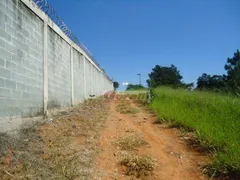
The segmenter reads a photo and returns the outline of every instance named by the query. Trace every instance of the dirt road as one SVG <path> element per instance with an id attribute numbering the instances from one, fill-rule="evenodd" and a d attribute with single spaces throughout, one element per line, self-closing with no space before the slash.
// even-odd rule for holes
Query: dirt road
<path id="1" fill-rule="evenodd" d="M 146 106 L 141 106 L 129 101 L 120 101 L 95 99 L 88 101 L 84 104 L 63 110 L 57 113 L 50 119 L 39 124 L 35 124 L 25 127 L 16 135 L 0 134 L 0 179 L 6 180 L 23 179 L 48 179 L 101 180 L 123 180 L 134 179 L 165 180 L 203 180 L 208 178 L 203 175 L 200 167 L 208 161 L 208 157 L 204 156 L 204 153 L 196 151 L 194 144 L 188 145 L 192 137 L 173 128 L 168 128 L 162 124 L 157 124 L 154 115 L 147 111 Z"/>
<path id="2" fill-rule="evenodd" d="M 156 165 L 148 176 L 141 176 L 140 179 L 174 180 L 195 180 L 202 179 L 200 180 L 208 179 L 202 172 L 201 166 L 207 162 L 208 158 L 201 153 L 197 151 L 194 145 L 189 145 L 190 137 L 186 135 L 174 128 L 168 128 L 156 123 L 156 117 L 148 111 L 145 106 L 140 106 L 129 101 L 123 102 L 127 105 L 126 109 L 130 107 L 138 110 L 134 113 L 126 112 L 122 108 L 122 112 L 118 110 L 119 103 L 124 104 L 121 102 L 116 101 L 111 103 L 109 117 L 106 123 L 106 127 L 100 138 L 98 144 L 101 150 L 95 163 L 95 169 L 93 179 L 120 179 L 135 179 L 135 176 L 126 176 L 126 167 L 120 164 L 120 161 L 127 152 L 114 144 L 117 139 L 134 135 L 141 137 L 145 140 L 147 144 L 139 148 L 134 152 L 138 155 L 147 155 L 152 157 L 155 161 Z"/>

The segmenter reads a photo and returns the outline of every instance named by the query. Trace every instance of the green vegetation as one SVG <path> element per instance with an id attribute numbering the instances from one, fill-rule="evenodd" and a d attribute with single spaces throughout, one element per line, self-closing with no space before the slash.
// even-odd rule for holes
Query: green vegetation
<path id="1" fill-rule="evenodd" d="M 190 89 L 193 88 L 194 84 L 195 83 L 191 83 L 187 84 L 181 81 L 183 77 L 182 77 L 179 70 L 178 70 L 176 66 L 172 65 L 170 67 L 157 65 L 151 70 L 153 71 L 149 74 L 149 78 L 147 81 L 148 86 L 151 88 L 155 88 L 161 86 L 168 86 L 176 88 L 180 87 L 182 88 L 186 88 Z"/>
<path id="2" fill-rule="evenodd" d="M 206 92 L 193 91 L 193 92 L 180 89 L 176 90 L 169 88 L 158 88 L 153 91 L 153 99 L 150 105 L 150 107 L 158 116 L 161 121 L 167 121 L 171 123 L 175 126 L 182 126 L 195 132 L 198 140 L 201 145 L 214 152 L 215 160 L 212 167 L 219 172 L 226 173 L 230 171 L 240 171 L 240 103 L 240 99 L 232 96 L 227 96 Z"/>
<path id="3" fill-rule="evenodd" d="M 227 85 L 226 76 L 216 75 L 214 75 L 212 76 L 205 73 L 203 73 L 197 80 L 197 90 L 206 90 L 210 91 L 219 92 L 227 91 Z"/>
<path id="4" fill-rule="evenodd" d="M 126 91 L 137 90 L 142 90 L 146 89 L 143 85 L 137 84 L 138 85 L 131 84 L 130 83 L 127 87 Z"/>
<path id="5" fill-rule="evenodd" d="M 234 54 L 232 58 L 228 58 L 225 67 L 224 67 L 227 73 L 226 75 L 214 75 L 212 76 L 205 73 L 202 74 L 197 80 L 197 89 L 200 90 L 205 90 L 219 92 L 230 92 L 235 95 L 240 95 L 240 52 L 238 49 Z"/>
<path id="6" fill-rule="evenodd" d="M 239 95 L 240 91 L 240 52 L 238 49 L 234 54 L 232 58 L 228 58 L 227 60 L 227 64 L 225 65 L 225 69 L 227 72 L 226 79 L 227 83 L 227 87 L 231 89 L 235 94 Z"/>
<path id="7" fill-rule="evenodd" d="M 197 83 L 196 90 L 204 91 L 208 91 L 219 92 L 227 94 L 232 94 L 236 96 L 240 96 L 240 51 L 238 50 L 234 53 L 233 57 L 227 59 L 227 62 L 224 67 L 226 71 L 226 74 L 222 75 L 210 75 L 206 73 L 204 73 L 197 79 Z M 183 82 L 182 79 L 183 78 L 180 72 L 176 66 L 172 65 L 170 67 L 157 65 L 151 70 L 153 71 L 149 74 L 149 78 L 147 81 L 148 87 L 152 88 L 156 88 L 162 86 L 166 86 L 174 88 L 194 89 L 194 83 L 190 83 L 188 84 Z"/>
<path id="8" fill-rule="evenodd" d="M 142 89 L 140 90 L 128 90 L 123 92 L 119 92 L 119 94 L 124 95 L 132 95 L 130 94 L 136 95 L 144 93 L 145 95 L 147 93 L 147 89 Z"/>
<path id="9" fill-rule="evenodd" d="M 119 83 L 115 81 L 114 83 L 113 81 L 114 90 L 115 92 L 118 87 L 119 87 Z"/>

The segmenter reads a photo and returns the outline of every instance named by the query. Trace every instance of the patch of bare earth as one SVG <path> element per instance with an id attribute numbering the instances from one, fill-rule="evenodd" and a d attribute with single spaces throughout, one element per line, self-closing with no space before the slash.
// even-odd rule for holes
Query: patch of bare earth
<path id="1" fill-rule="evenodd" d="M 91 100 L 82 105 L 76 106 L 56 113 L 52 118 L 41 124 L 37 123 L 30 126 L 23 127 L 18 134 L 0 134 L 0 179 L 6 180 L 10 179 L 48 179 L 72 179 L 81 180 L 88 179 L 105 180 L 116 179 L 120 180 L 137 179 L 176 180 L 207 179 L 202 172 L 203 165 L 208 163 L 209 159 L 205 154 L 196 147 L 192 140 L 191 135 L 183 134 L 179 130 L 155 123 L 157 118 L 145 109 L 146 106 L 140 107 L 130 101 L 116 101 L 108 102 L 101 100 Z"/>
<path id="2" fill-rule="evenodd" d="M 156 124 L 156 117 L 148 111 L 144 107 L 140 107 L 129 101 L 122 102 L 114 101 L 111 105 L 108 119 L 106 123 L 106 128 L 102 134 L 98 143 L 101 150 L 95 162 L 95 169 L 91 178 L 96 179 L 109 180 L 113 179 L 122 180 L 134 179 L 179 180 L 202 180 L 209 179 L 204 175 L 202 167 L 210 161 L 210 158 L 201 151 L 193 144 L 189 144 L 191 137 L 184 134 L 175 128 L 168 128 L 167 126 Z M 128 111 L 128 106 L 130 107 Z"/>
<path id="3" fill-rule="evenodd" d="M 58 112 L 50 119 L 47 122 L 30 125 L 22 128 L 18 134 L 0 134 L 0 180 L 21 179 L 41 179 L 45 180 L 56 179 L 91 179 L 90 176 L 92 174 L 93 160 L 99 150 L 97 146 L 98 138 L 104 126 L 107 116 L 108 106 L 108 102 L 98 99 L 88 101 L 82 105 L 77 106 Z"/>

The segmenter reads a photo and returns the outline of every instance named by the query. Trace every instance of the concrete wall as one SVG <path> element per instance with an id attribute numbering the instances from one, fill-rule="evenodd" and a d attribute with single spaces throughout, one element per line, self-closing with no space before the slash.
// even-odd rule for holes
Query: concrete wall
<path id="1" fill-rule="evenodd" d="M 42 115 L 52 108 L 70 106 L 74 104 L 82 102 L 93 94 L 97 96 L 101 95 L 106 91 L 113 90 L 113 84 L 105 74 L 87 55 L 84 51 L 67 37 L 53 21 L 49 18 L 30 0 L 0 0 L 0 132 L 18 128 L 23 122 L 24 117 L 33 117 Z"/>
<path id="2" fill-rule="evenodd" d="M 92 92 L 93 88 L 92 87 L 92 78 L 91 80 L 92 74 L 92 64 L 90 62 L 86 61 L 85 63 L 86 77 L 89 77 L 87 78 L 86 79 L 86 96 L 88 97 L 93 94 Z"/>
<path id="3" fill-rule="evenodd" d="M 48 28 L 48 46 L 47 50 L 48 54 L 47 58 L 48 60 L 48 108 L 60 107 L 64 107 L 72 105 L 71 104 L 71 86 L 70 65 L 70 50 L 71 46 L 65 41 L 49 27 Z"/>
<path id="4" fill-rule="evenodd" d="M 33 116 L 43 112 L 43 39 L 43 21 L 21 3 L 17 3 L 17 1 L 7 0 L 9 1 L 0 0 L 0 25 L 1 23 L 0 32 L 0 83 L 0 117 L 19 116 Z"/>
<path id="5" fill-rule="evenodd" d="M 84 58 L 82 54 L 77 51 L 78 50 L 73 49 L 73 73 L 74 97 L 74 104 L 83 102 L 85 99 L 85 89 L 83 85 L 84 85 Z"/>

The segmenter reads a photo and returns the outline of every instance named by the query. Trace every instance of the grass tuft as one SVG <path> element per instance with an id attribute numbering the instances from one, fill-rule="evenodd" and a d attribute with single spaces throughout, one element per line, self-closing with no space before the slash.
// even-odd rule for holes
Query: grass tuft
<path id="1" fill-rule="evenodd" d="M 141 137 L 137 135 L 130 135 L 132 136 L 127 136 L 118 138 L 115 142 L 114 140 L 114 145 L 118 147 L 120 147 L 121 150 L 133 151 L 138 149 L 138 148 L 147 144 L 147 142 Z"/>
<path id="2" fill-rule="evenodd" d="M 131 105 L 127 102 L 120 102 L 116 107 L 117 112 L 120 112 L 122 114 L 135 114 L 139 112 L 140 111 L 136 108 L 131 107 Z"/>
<path id="3" fill-rule="evenodd" d="M 150 172 L 154 169 L 155 165 L 155 159 L 154 161 L 152 157 L 146 155 L 142 155 L 128 154 L 130 155 L 127 155 L 121 160 L 120 164 L 126 167 L 126 175 L 131 176 L 137 177 L 138 178 L 146 176 L 148 176 Z"/>

